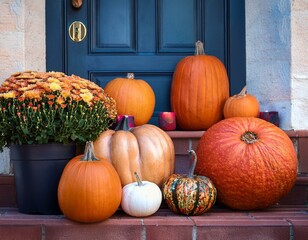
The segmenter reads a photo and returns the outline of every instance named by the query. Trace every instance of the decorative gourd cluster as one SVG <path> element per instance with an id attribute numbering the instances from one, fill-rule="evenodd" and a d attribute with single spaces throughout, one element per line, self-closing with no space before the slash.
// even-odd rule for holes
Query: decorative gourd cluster
<path id="1" fill-rule="evenodd" d="M 290 191 L 295 182 L 297 174 L 297 156 L 291 140 L 281 129 L 272 124 L 258 118 L 259 106 L 257 98 L 247 92 L 246 87 L 238 94 L 230 97 L 228 76 L 223 64 L 217 57 L 205 55 L 202 43 L 199 40 L 196 44 L 196 55 L 186 57 L 179 62 L 175 69 L 170 93 L 172 110 L 176 113 L 177 122 L 182 130 L 206 130 L 198 143 L 196 151 L 190 150 L 188 155 L 192 163 L 187 175 L 175 173 L 175 152 L 173 142 L 167 133 L 153 125 L 147 124 L 153 113 L 155 104 L 155 95 L 150 85 L 143 80 L 134 80 L 133 74 L 129 74 L 127 78 L 118 78 L 109 82 L 104 90 L 116 101 L 118 114 L 135 116 L 136 127 L 130 129 L 125 115 L 115 129 L 102 132 L 96 140 L 87 144 L 84 155 L 75 157 L 66 167 L 61 178 L 58 191 L 60 206 L 65 216 L 73 220 L 83 222 L 95 222 L 104 220 L 114 214 L 120 206 L 126 214 L 136 217 L 146 217 L 155 213 L 159 208 L 163 200 L 174 214 L 200 215 L 211 209 L 217 200 L 228 207 L 241 210 L 262 209 L 276 203 L 279 199 Z"/>

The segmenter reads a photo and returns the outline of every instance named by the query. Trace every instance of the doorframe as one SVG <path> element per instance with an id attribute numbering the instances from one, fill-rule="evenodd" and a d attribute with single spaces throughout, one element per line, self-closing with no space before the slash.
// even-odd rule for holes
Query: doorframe
<path id="1" fill-rule="evenodd" d="M 226 67 L 230 81 L 230 94 L 232 95 L 239 92 L 246 84 L 246 42 L 245 38 L 246 34 L 245 27 L 245 0 L 225 0 L 226 22 L 226 34 L 225 45 L 227 50 L 226 55 Z M 46 71 L 54 71 L 67 72 L 67 61 L 66 57 L 67 49 L 66 37 L 68 25 L 66 27 L 66 1 L 61 0 L 57 1 L 51 0 L 46 0 L 46 16 L 45 20 L 46 24 Z"/>

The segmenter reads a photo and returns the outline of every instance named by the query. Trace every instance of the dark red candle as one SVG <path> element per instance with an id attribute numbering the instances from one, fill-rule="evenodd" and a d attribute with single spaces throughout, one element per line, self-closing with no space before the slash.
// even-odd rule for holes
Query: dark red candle
<path id="1" fill-rule="evenodd" d="M 279 127 L 279 115 L 277 111 L 266 111 L 264 112 L 260 112 L 259 114 L 259 118 L 260 118 L 267 121 L 272 123 L 278 127 Z"/>
<path id="2" fill-rule="evenodd" d="M 128 123 L 128 127 L 131 128 L 135 127 L 134 118 L 134 116 L 132 115 L 117 115 L 116 122 L 116 124 L 120 123 L 123 117 L 124 119 L 124 116 L 127 116 Z"/>
<path id="3" fill-rule="evenodd" d="M 166 131 L 171 131 L 176 129 L 176 117 L 174 112 L 162 112 L 160 113 L 159 114 L 158 123 L 160 128 Z"/>

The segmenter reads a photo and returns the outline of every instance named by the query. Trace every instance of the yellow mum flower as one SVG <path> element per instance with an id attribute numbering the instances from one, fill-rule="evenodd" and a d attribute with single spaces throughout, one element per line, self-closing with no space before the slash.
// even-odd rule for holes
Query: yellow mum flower
<path id="1" fill-rule="evenodd" d="M 57 83 L 56 82 L 52 82 L 50 85 L 50 89 L 53 91 L 62 90 L 61 86 Z"/>
<path id="2" fill-rule="evenodd" d="M 85 101 L 87 103 L 91 102 L 91 100 L 92 100 L 94 96 L 93 97 L 92 93 L 88 92 L 86 93 L 84 93 L 80 94 L 80 95 L 84 102 Z"/>
<path id="3" fill-rule="evenodd" d="M 12 91 L 5 93 L 1 94 L 1 98 L 2 96 L 6 99 L 13 98 L 15 98 L 15 92 L 13 91 Z"/>
<path id="4" fill-rule="evenodd" d="M 80 89 L 80 92 L 85 93 L 89 92 L 89 89 Z"/>
<path id="5" fill-rule="evenodd" d="M 60 82 L 57 78 L 51 77 L 49 77 L 47 81 L 50 83 L 59 83 Z"/>
<path id="6" fill-rule="evenodd" d="M 40 99 L 40 91 L 33 89 L 35 90 L 30 90 L 23 93 L 22 97 L 26 98 L 35 99 Z"/>
<path id="7" fill-rule="evenodd" d="M 65 98 L 69 97 L 71 94 L 69 90 L 63 90 L 61 93 L 62 97 Z"/>

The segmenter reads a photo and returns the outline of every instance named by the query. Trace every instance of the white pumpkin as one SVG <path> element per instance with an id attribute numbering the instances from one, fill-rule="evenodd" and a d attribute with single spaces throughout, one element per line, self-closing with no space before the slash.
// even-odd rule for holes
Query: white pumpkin
<path id="1" fill-rule="evenodd" d="M 137 181 L 126 185 L 123 188 L 123 192 L 122 196 L 121 207 L 125 213 L 131 216 L 138 217 L 144 217 L 149 216 L 155 213 L 159 208 L 161 204 L 162 200 L 162 193 L 159 187 L 155 183 L 147 181 L 141 181 L 136 172 L 135 174 Z"/>

